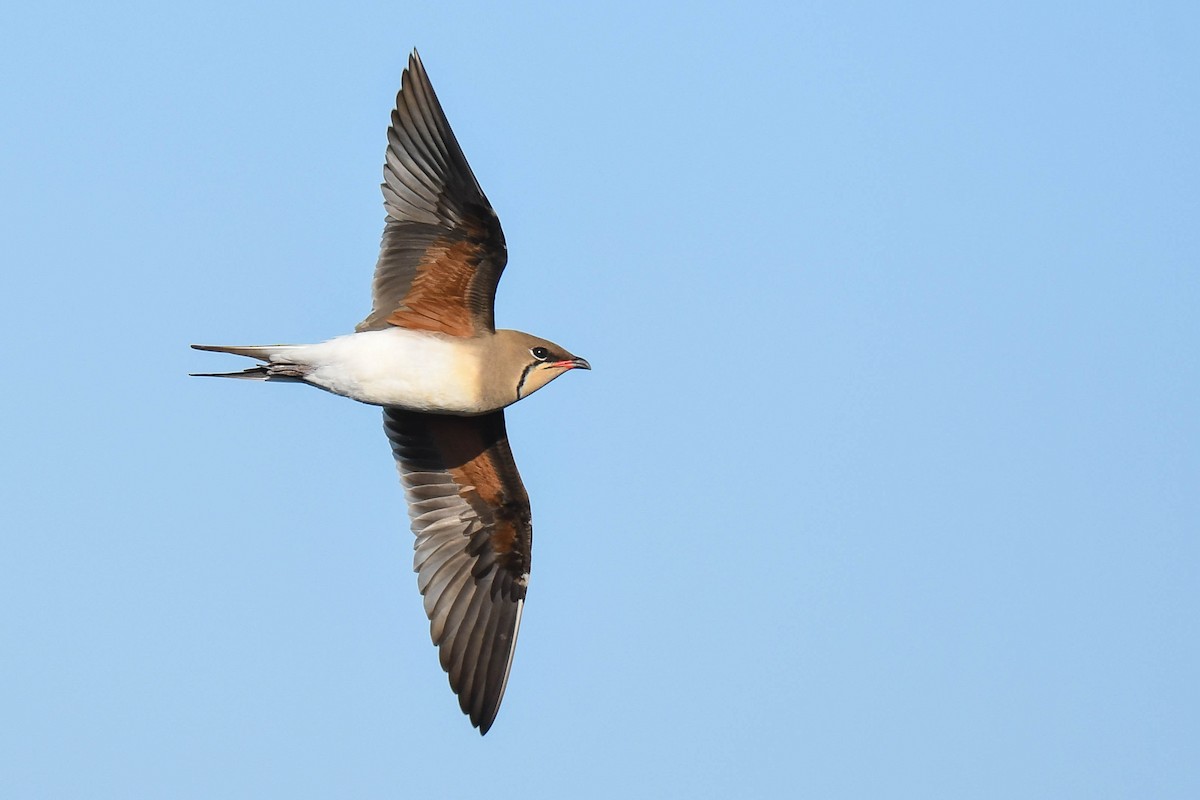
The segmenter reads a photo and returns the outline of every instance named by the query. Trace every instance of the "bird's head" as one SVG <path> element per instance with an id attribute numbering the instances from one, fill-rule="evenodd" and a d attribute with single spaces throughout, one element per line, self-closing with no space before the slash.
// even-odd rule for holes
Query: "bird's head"
<path id="1" fill-rule="evenodd" d="M 584 359 L 576 356 L 553 342 L 517 331 L 499 330 L 496 334 L 504 374 L 515 383 L 515 400 L 522 399 L 571 369 L 590 369 L 590 364 Z"/>

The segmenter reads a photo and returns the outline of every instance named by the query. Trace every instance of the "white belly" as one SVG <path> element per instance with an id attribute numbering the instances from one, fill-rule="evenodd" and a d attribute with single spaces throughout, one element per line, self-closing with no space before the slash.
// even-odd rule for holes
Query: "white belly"
<path id="1" fill-rule="evenodd" d="M 470 414 L 491 410 L 482 407 L 479 378 L 482 365 L 477 349 L 450 337 L 395 328 L 361 332 L 294 349 L 283 355 L 286 360 L 304 364 L 312 368 L 304 380 L 327 390 L 368 404 L 394 406 L 419 411 Z"/>

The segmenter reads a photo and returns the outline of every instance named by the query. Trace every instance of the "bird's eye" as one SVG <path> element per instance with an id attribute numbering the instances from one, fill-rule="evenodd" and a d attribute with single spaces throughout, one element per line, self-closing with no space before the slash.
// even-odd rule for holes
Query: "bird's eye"
<path id="1" fill-rule="evenodd" d="M 550 354 L 548 349 L 544 347 L 539 346 L 531 349 L 530 352 L 534 357 L 540 361 L 546 360 Z"/>

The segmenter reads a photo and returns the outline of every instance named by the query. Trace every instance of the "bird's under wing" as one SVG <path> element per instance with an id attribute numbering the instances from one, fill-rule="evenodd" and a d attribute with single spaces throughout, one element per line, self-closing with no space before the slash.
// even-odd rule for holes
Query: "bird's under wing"
<path id="1" fill-rule="evenodd" d="M 465 337 L 494 331 L 494 297 L 507 257 L 504 237 L 498 219 L 471 170 L 445 116 L 415 49 L 404 73 L 389 131 L 382 188 L 387 216 L 372 287 L 373 310 L 356 330 L 374 330 L 395 326 Z"/>
<path id="2" fill-rule="evenodd" d="M 505 430 L 503 411 L 468 417 L 417 413 L 389 407 L 384 409 L 384 424 L 406 492 L 415 540 L 414 568 L 441 662 L 462 709 L 482 734 L 488 732 L 503 697 L 513 656 L 528 579 L 532 533 L 528 497 L 515 466 Z"/>

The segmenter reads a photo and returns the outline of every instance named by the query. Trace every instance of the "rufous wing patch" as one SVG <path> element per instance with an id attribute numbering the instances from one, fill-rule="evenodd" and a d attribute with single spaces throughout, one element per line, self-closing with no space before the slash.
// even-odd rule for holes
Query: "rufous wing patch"
<path id="1" fill-rule="evenodd" d="M 402 301 L 402 305 L 385 319 L 388 324 L 409 329 L 436 332 L 458 337 L 469 337 L 478 333 L 475 315 L 467 305 L 479 258 L 478 247 L 470 241 L 451 242 L 441 238 L 427 250 L 417 267 L 410 289 Z"/>
<path id="2" fill-rule="evenodd" d="M 505 567 L 518 575 L 529 571 L 529 540 L 530 518 L 528 496 L 517 472 L 503 425 L 502 411 L 485 417 L 463 418 L 429 416 L 430 430 L 445 465 L 457 484 L 465 488 L 461 495 L 473 506 L 481 502 L 486 509 L 484 518 L 490 517 L 495 523 L 489 539 L 493 552 L 500 556 Z"/>

